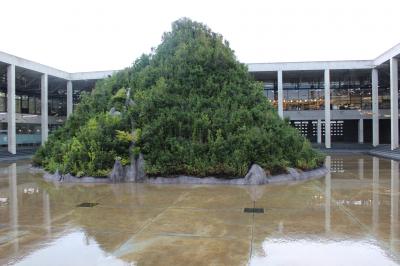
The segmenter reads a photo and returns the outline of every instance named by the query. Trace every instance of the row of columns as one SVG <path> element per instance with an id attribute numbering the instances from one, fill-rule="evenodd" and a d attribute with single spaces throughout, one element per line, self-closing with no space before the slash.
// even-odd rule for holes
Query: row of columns
<path id="1" fill-rule="evenodd" d="M 15 99 L 16 93 L 16 85 L 15 64 L 7 65 L 7 103 L 8 133 L 7 137 L 8 141 L 8 152 L 12 154 L 16 154 L 16 103 Z M 44 73 L 41 76 L 41 88 L 40 86 L 41 94 L 41 131 L 42 145 L 46 142 L 48 138 L 48 74 Z M 72 81 L 67 81 L 67 117 L 71 114 L 73 110 L 73 92 Z"/>
<path id="2" fill-rule="evenodd" d="M 394 58 L 390 58 L 390 87 L 391 109 L 391 150 L 395 149 L 399 147 L 398 115 L 398 59 Z M 378 90 L 378 70 L 374 68 L 371 72 L 372 98 L 372 142 L 373 146 L 379 145 L 379 113 Z M 325 102 L 324 100 L 325 108 L 324 116 L 325 126 L 325 148 L 331 148 L 331 131 L 330 88 L 330 69 L 324 69 L 324 94 Z M 277 73 L 278 89 L 278 113 L 281 118 L 283 118 L 283 71 L 279 69 Z M 359 143 L 364 143 L 363 132 L 363 119 L 359 119 L 359 124 L 358 139 Z M 321 144 L 321 125 L 322 121 L 318 119 L 317 130 L 317 142 Z"/>

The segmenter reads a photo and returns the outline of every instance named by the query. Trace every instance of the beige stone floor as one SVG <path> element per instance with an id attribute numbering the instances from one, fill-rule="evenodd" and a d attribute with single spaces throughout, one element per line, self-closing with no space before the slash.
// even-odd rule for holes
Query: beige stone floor
<path id="1" fill-rule="evenodd" d="M 0 198 L 7 198 L 8 203 L 0 203 L 0 265 L 206 265 L 377 265 L 397 265 L 400 259 L 399 210 L 399 176 L 398 163 L 366 156 L 331 155 L 330 159 L 332 173 L 320 179 L 290 184 L 252 187 L 238 186 L 115 184 L 78 185 L 45 183 L 39 174 L 31 171 L 27 161 L 20 161 L 15 164 L 0 164 Z M 243 213 L 244 207 L 265 208 L 262 214 Z M 99 204 L 91 208 L 80 208 L 75 206 L 83 202 L 94 202 Z"/>

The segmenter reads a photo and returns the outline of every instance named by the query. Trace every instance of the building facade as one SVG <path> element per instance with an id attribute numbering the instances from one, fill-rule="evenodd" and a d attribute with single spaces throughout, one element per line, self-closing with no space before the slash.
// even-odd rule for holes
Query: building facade
<path id="1" fill-rule="evenodd" d="M 370 143 L 374 146 L 381 144 L 390 144 L 392 149 L 399 148 L 398 87 L 398 61 L 400 57 L 400 43 L 373 60 L 267 63 L 248 64 L 249 72 L 259 81 L 263 82 L 265 95 L 277 109 L 280 116 L 289 119 L 292 125 L 311 141 L 324 144 L 326 148 L 331 148 L 331 143 L 340 142 Z M 39 145 L 47 141 L 48 133 L 63 123 L 78 102 L 81 91 L 89 91 L 93 89 L 96 81 L 112 75 L 113 71 L 69 73 L 8 54 L 0 52 L 0 146 L 6 147 L 10 153 L 16 154 L 18 147 L 25 145 Z"/>

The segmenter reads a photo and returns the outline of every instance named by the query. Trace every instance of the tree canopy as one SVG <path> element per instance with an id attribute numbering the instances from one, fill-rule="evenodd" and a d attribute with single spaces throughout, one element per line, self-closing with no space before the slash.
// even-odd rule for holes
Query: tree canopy
<path id="1" fill-rule="evenodd" d="M 222 35 L 212 32 L 206 25 L 184 18 L 173 22 L 171 32 L 164 33 L 161 43 L 149 54 L 144 54 L 129 67 L 98 83 L 90 94 L 84 94 L 77 108 L 63 126 L 50 135 L 48 142 L 38 150 L 33 161 L 50 171 L 59 171 L 76 175 L 107 176 L 117 157 L 125 164 L 129 163 L 130 156 L 136 156 L 140 153 L 144 155 L 146 172 L 149 176 L 186 174 L 200 176 L 238 177 L 244 176 L 252 164 L 256 163 L 272 173 L 283 172 L 288 166 L 303 169 L 315 168 L 322 163 L 322 157 L 296 129 L 290 126 L 287 120 L 282 120 L 268 100 L 264 97 L 262 84 L 255 81 L 244 64 L 238 62 L 228 42 L 223 39 Z M 119 112 L 109 113 L 111 108 Z"/>

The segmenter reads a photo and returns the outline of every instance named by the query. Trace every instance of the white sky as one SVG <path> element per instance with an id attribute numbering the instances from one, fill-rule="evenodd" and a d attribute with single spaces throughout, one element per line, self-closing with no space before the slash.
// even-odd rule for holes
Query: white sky
<path id="1" fill-rule="evenodd" d="M 400 0 L 254 0 L 240 1 L 196 0 L 159 0 L 134 1 L 125 0 L 2 0 L 0 7 L 0 51 L 5 52 L 70 72 L 119 69 L 128 66 L 140 55 L 149 51 L 160 43 L 162 33 L 170 30 L 171 22 L 185 16 L 208 25 L 212 30 L 220 33 L 229 41 L 239 60 L 246 63 L 255 62 L 268 62 L 357 59 L 373 59 L 383 52 L 400 42 L 400 26 L 399 22 Z"/>

